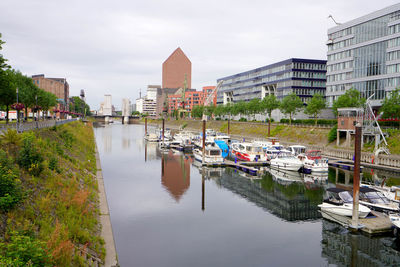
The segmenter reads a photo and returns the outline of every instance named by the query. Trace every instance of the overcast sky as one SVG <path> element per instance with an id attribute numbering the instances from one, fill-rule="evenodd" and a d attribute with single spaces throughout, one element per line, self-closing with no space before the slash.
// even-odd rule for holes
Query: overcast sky
<path id="1" fill-rule="evenodd" d="M 112 94 L 114 105 L 119 108 L 123 97 L 128 97 L 133 102 L 139 95 L 139 88 L 144 95 L 148 84 L 161 84 L 162 63 L 177 47 L 181 47 L 192 63 L 192 87 L 198 89 L 204 86 L 217 84 L 215 79 L 266 65 L 293 57 L 301 58 L 326 59 L 326 51 L 327 29 L 336 25 L 327 18 L 330 13 L 339 22 L 345 22 L 396 3 L 390 0 L 364 0 L 360 1 L 342 0 L 329 1 L 307 0 L 285 0 L 277 1 L 255 0 L 204 0 L 198 1 L 158 0 L 126 1 L 78 0 L 61 1 L 55 0 L 0 0 L 0 33 L 5 44 L 1 52 L 13 68 L 18 69 L 26 75 L 43 74 L 48 77 L 65 77 L 70 85 L 70 95 L 79 95 L 80 89 L 85 89 L 87 101 L 92 109 L 97 109 L 105 94 Z"/>

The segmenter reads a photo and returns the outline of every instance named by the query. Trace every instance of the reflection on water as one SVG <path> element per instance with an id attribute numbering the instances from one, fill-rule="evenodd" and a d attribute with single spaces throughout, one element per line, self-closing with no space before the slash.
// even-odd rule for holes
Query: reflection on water
<path id="1" fill-rule="evenodd" d="M 121 266 L 325 266 L 329 265 L 348 266 L 352 264 L 360 266 L 400 266 L 400 257 L 395 239 L 389 236 L 372 238 L 362 235 L 351 235 L 345 228 L 322 219 L 317 206 L 322 200 L 325 188 L 334 186 L 351 187 L 353 173 L 331 168 L 327 177 L 301 174 L 294 172 L 271 171 L 267 168 L 264 176 L 255 178 L 231 168 L 208 168 L 199 166 L 187 155 L 170 151 L 165 153 L 158 150 L 156 143 L 147 143 L 143 141 L 144 130 L 142 125 L 112 125 L 95 129 L 96 138 L 99 150 L 116 245 Z M 380 172 L 368 172 L 364 171 L 363 179 L 394 184 L 400 180 L 391 174 L 384 174 Z"/>
<path id="2" fill-rule="evenodd" d="M 326 220 L 322 220 L 322 239 L 321 243 L 322 251 L 321 255 L 328 260 L 329 264 L 335 264 L 338 266 L 400 266 L 400 253 L 398 250 L 396 242 L 393 238 L 387 237 L 379 237 L 375 238 L 359 234 L 351 234 L 346 229 L 335 223 Z"/>
<path id="3" fill-rule="evenodd" d="M 205 179 L 212 179 L 217 185 L 229 190 L 284 220 L 288 221 L 315 220 L 321 218 L 317 204 L 322 203 L 324 189 L 320 186 L 314 185 L 310 187 L 301 179 L 302 176 L 296 172 L 271 171 L 266 173 L 260 180 L 256 180 L 240 175 L 243 173 L 231 168 L 221 169 L 216 169 L 204 167 L 200 168 L 200 173 L 204 173 Z"/>
<path id="4" fill-rule="evenodd" d="M 191 158 L 188 156 L 181 153 L 174 153 L 171 149 L 167 154 L 163 153 L 161 157 L 162 172 L 161 179 L 161 183 L 174 199 L 178 202 L 186 191 L 190 186 L 190 168 Z"/>
<path id="5" fill-rule="evenodd" d="M 110 154 L 112 151 L 112 126 L 106 124 L 102 132 L 102 137 L 103 141 L 104 151 L 105 153 Z"/>
<path id="6" fill-rule="evenodd" d="M 131 138 L 130 134 L 130 130 L 131 128 L 127 125 L 123 125 L 122 130 L 122 148 L 125 149 L 129 149 L 130 147 Z"/>

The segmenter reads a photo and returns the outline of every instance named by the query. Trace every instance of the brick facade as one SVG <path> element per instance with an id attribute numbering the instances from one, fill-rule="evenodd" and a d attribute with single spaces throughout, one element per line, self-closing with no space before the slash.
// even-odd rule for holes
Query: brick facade
<path id="1" fill-rule="evenodd" d="M 186 74 L 186 78 L 187 88 L 191 88 L 191 62 L 188 58 L 179 47 L 163 62 L 162 68 L 162 88 L 179 88 L 184 87 L 185 76 Z"/>

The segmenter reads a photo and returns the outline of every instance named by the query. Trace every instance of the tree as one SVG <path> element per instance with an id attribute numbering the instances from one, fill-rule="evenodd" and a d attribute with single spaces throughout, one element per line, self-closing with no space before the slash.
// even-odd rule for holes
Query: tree
<path id="1" fill-rule="evenodd" d="M 379 111 L 383 113 L 382 118 L 400 118 L 400 89 L 398 88 L 390 93 L 390 97 L 385 98 Z"/>
<path id="2" fill-rule="evenodd" d="M 201 118 L 203 114 L 204 107 L 202 106 L 196 105 L 198 106 L 193 106 L 191 113 L 191 116 L 194 118 Z"/>
<path id="3" fill-rule="evenodd" d="M 33 82 L 31 78 L 24 75 L 19 71 L 17 71 L 13 70 L 14 82 L 19 91 L 19 102 L 23 104 L 24 104 L 25 110 L 25 121 L 28 117 L 28 108 L 34 108 L 32 107 L 36 105 L 36 98 L 38 94 L 39 89 Z"/>
<path id="4" fill-rule="evenodd" d="M 333 111 L 336 116 L 337 116 L 337 110 L 338 108 L 347 107 L 361 107 L 365 104 L 366 100 L 365 98 L 360 97 L 360 92 L 357 90 L 352 88 L 348 90 L 335 101 L 332 106 Z"/>
<path id="5" fill-rule="evenodd" d="M 255 119 L 255 114 L 260 113 L 262 111 L 261 100 L 257 98 L 256 98 L 246 103 L 247 107 L 246 109 L 249 114 L 253 115 L 253 119 Z"/>
<path id="6" fill-rule="evenodd" d="M 246 102 L 242 101 L 240 101 L 236 103 L 233 106 L 232 113 L 235 115 L 242 114 L 240 115 L 245 115 L 247 111 L 247 106 Z"/>
<path id="7" fill-rule="evenodd" d="M 218 117 L 222 116 L 224 114 L 225 110 L 223 105 L 217 105 L 214 109 L 214 115 Z"/>
<path id="8" fill-rule="evenodd" d="M 15 103 L 16 97 L 16 88 L 14 83 L 13 80 L 12 72 L 9 70 L 10 66 L 6 64 L 7 59 L 4 58 L 2 54 L 0 54 L 0 105 L 4 105 L 6 109 L 6 123 L 8 123 L 9 119 L 9 109 L 11 104 Z M 0 32 L 0 51 L 2 50 L 2 46 L 5 42 L 1 40 L 2 36 Z"/>
<path id="9" fill-rule="evenodd" d="M 307 106 L 305 109 L 305 113 L 315 118 L 315 125 L 317 125 L 318 116 L 322 109 L 324 109 L 326 106 L 326 102 L 322 95 L 317 93 L 312 97 Z"/>
<path id="10" fill-rule="evenodd" d="M 71 111 L 85 115 L 83 116 L 90 115 L 90 108 L 88 104 L 79 97 L 78 96 L 74 96 L 71 98 L 72 100 L 70 104 L 70 111 Z"/>
<path id="11" fill-rule="evenodd" d="M 263 99 L 261 103 L 262 109 L 266 111 L 268 115 L 269 119 L 268 128 L 268 137 L 270 136 L 270 132 L 271 118 L 272 111 L 278 108 L 280 103 L 274 94 L 270 94 Z"/>
<path id="12" fill-rule="evenodd" d="M 289 124 L 291 125 L 292 116 L 299 112 L 302 107 L 303 107 L 303 103 L 299 97 L 293 92 L 292 93 L 284 97 L 281 103 L 279 108 L 283 114 L 288 115 L 289 115 Z"/>
<path id="13" fill-rule="evenodd" d="M 0 104 L 5 106 L 6 110 L 6 123 L 8 123 L 9 119 L 9 110 L 11 105 L 16 102 L 16 87 L 14 82 L 13 73 L 11 70 L 1 70 L 0 68 Z"/>
<path id="14" fill-rule="evenodd" d="M 52 107 L 56 106 L 57 102 L 57 96 L 49 92 L 39 89 L 38 94 L 38 105 L 41 106 L 42 110 L 45 112 L 46 112 Z"/>

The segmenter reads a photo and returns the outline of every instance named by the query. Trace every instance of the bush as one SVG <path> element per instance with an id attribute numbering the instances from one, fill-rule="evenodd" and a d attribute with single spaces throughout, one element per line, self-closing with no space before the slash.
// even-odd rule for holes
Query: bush
<path id="1" fill-rule="evenodd" d="M 2 150 L 0 150 L 0 210 L 5 212 L 11 209 L 22 200 L 22 191 L 19 179 L 16 172 L 11 167 L 11 161 L 7 158 L 7 154 Z"/>
<path id="2" fill-rule="evenodd" d="M 313 125 L 315 124 L 315 120 L 313 119 L 306 119 L 300 120 L 301 119 L 297 120 L 292 120 L 292 124 L 298 124 Z M 335 119 L 318 119 L 317 124 L 320 125 L 333 125 L 337 124 L 337 120 Z M 289 123 L 289 119 L 282 119 L 281 118 L 280 123 Z"/>
<path id="3" fill-rule="evenodd" d="M 1 253 L 0 259 L 0 263 L 13 264 L 10 266 L 51 266 L 50 263 L 49 258 L 44 248 L 46 243 L 34 239 L 32 237 L 14 232 L 12 232 L 8 243 L 0 243 L 0 249 Z"/>
<path id="4" fill-rule="evenodd" d="M 66 130 L 63 130 L 60 135 L 60 137 L 63 141 L 64 139 L 64 144 L 66 148 L 71 148 L 73 143 L 75 139 L 71 133 Z"/>
<path id="5" fill-rule="evenodd" d="M 328 136 L 328 142 L 332 142 L 336 140 L 337 138 L 337 125 L 336 125 L 329 131 Z"/>
<path id="6" fill-rule="evenodd" d="M 49 169 L 53 170 L 57 170 L 58 162 L 56 158 L 52 156 L 49 160 Z"/>
<path id="7" fill-rule="evenodd" d="M 242 117 L 242 118 L 239 119 L 240 122 L 247 122 L 247 119 Z"/>
<path id="8" fill-rule="evenodd" d="M 33 175 L 38 176 L 43 170 L 43 160 L 44 160 L 42 156 L 39 152 L 34 141 L 35 137 L 33 133 L 25 133 L 23 139 L 23 144 L 18 160 L 18 164 L 22 167 L 28 171 Z"/>

